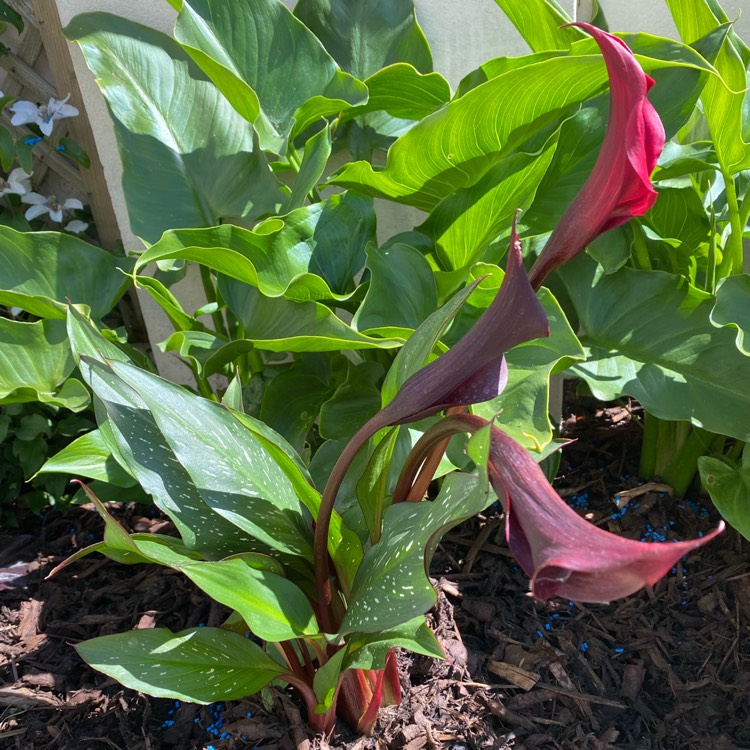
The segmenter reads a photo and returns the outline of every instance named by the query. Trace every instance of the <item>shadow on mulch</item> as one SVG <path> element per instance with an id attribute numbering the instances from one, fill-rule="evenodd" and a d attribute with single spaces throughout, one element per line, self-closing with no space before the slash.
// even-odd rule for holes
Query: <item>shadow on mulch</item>
<path id="1" fill-rule="evenodd" d="M 77 508 L 66 519 L 49 513 L 42 522 L 29 518 L 24 534 L 0 539 L 0 569 L 20 560 L 30 562 L 25 583 L 0 590 L 0 747 L 16 750 L 163 750 L 280 748 L 358 750 L 512 748 L 516 750 L 750 750 L 750 647 L 750 545 L 733 531 L 685 558 L 653 588 L 610 605 L 581 605 L 568 601 L 538 602 L 528 597 L 528 582 L 505 547 L 501 511 L 496 508 L 449 533 L 436 554 L 431 571 L 441 598 L 431 617 L 449 660 L 445 663 L 403 655 L 404 702 L 400 708 L 384 710 L 375 737 L 356 739 L 344 727 L 328 742 L 308 736 L 294 695 L 274 690 L 270 707 L 257 698 L 209 707 L 146 698 L 87 668 L 71 646 L 80 640 L 139 627 L 181 628 L 221 623 L 227 612 L 175 573 L 150 566 L 125 566 L 91 556 L 46 582 L 43 576 L 72 551 L 101 537 L 101 523 L 93 513 Z M 716 526 L 716 513 L 704 499 L 672 499 L 661 485 L 639 485 L 636 477 L 640 436 L 630 410 L 620 406 L 604 408 L 590 400 L 577 399 L 565 423 L 565 434 L 578 440 L 565 449 L 556 486 L 567 502 L 597 525 L 633 538 L 659 540 L 691 538 Z M 121 511 L 119 519 L 135 530 L 162 530 L 162 519 L 139 516 L 131 506 Z"/>

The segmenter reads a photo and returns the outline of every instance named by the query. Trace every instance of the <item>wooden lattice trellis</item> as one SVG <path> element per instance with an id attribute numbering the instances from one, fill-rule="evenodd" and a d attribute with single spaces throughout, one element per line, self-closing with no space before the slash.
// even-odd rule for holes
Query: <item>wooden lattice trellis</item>
<path id="1" fill-rule="evenodd" d="M 80 116 L 56 122 L 55 136 L 67 133 L 85 149 L 91 159 L 91 167 L 83 169 L 43 141 L 34 146 L 34 183 L 40 185 L 50 169 L 73 187 L 90 206 L 102 247 L 113 249 L 120 239 L 116 219 L 91 127 L 87 118 L 70 53 L 69 44 L 61 32 L 61 24 L 55 0 L 6 0 L 24 19 L 25 25 L 16 50 L 0 57 L 0 66 L 6 70 L 6 79 L 2 88 L 5 95 L 16 96 L 36 102 L 46 103 L 50 97 L 61 99 L 70 94 L 70 103 L 78 108 Z M 16 128 L 10 124 L 10 115 L 5 111 L 2 117 L 2 123 L 19 137 L 31 134 L 24 126 Z M 38 71 L 49 67 L 53 83 Z"/>

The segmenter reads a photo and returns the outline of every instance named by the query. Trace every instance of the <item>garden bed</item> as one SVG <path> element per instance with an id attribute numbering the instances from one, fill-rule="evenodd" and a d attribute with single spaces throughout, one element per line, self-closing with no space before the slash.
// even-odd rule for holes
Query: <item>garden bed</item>
<path id="1" fill-rule="evenodd" d="M 750 548 L 732 529 L 721 540 L 694 552 L 653 588 L 607 606 L 535 601 L 527 595 L 528 581 L 504 546 L 501 510 L 495 509 L 449 533 L 435 556 L 431 570 L 441 598 L 431 617 L 449 660 L 444 663 L 403 655 L 404 702 L 399 710 L 384 710 L 374 738 L 353 738 L 340 723 L 330 748 L 409 748 L 472 748 L 669 749 L 750 749 L 749 702 Z M 165 626 L 173 629 L 220 624 L 226 612 L 179 575 L 154 566 L 126 566 L 90 557 L 45 582 L 44 575 L 71 551 L 100 537 L 102 522 L 95 513 L 78 508 L 66 517 L 28 518 L 22 535 L 3 540 L 0 569 L 20 559 L 29 563 L 25 580 L 3 591 L 0 613 L 0 662 L 2 666 L 0 746 L 19 750 L 120 748 L 134 750 L 327 747 L 307 733 L 296 696 L 273 689 L 270 708 L 257 698 L 205 707 L 146 698 L 87 668 L 70 645 L 79 640 L 139 627 Z M 615 494 L 636 487 L 640 429 L 625 406 L 603 408 L 593 400 L 577 398 L 566 406 L 565 434 L 577 441 L 565 450 L 556 486 L 569 503 L 600 526 L 636 539 L 689 539 L 716 526 L 716 512 L 696 496 L 685 501 L 669 497 L 659 486 L 613 504 Z M 117 517 L 134 531 L 165 531 L 167 522 L 141 508 L 122 508 Z"/>

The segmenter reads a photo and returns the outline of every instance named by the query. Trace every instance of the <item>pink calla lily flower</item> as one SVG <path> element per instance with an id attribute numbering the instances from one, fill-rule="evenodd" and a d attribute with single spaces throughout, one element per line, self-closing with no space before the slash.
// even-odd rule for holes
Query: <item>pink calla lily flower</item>
<path id="1" fill-rule="evenodd" d="M 653 206 L 658 194 L 652 187 L 650 176 L 664 147 L 665 131 L 657 113 L 647 98 L 647 92 L 655 82 L 642 69 L 630 50 L 622 40 L 589 24 L 574 24 L 592 35 L 601 49 L 609 73 L 611 97 L 607 128 L 602 147 L 592 173 L 552 233 L 543 251 L 529 273 L 532 286 L 537 289 L 554 269 L 573 258 L 600 234 L 645 213 Z"/>
<path id="2" fill-rule="evenodd" d="M 580 602 L 607 602 L 630 595 L 648 584 L 653 584 L 670 570 L 681 557 L 716 537 L 724 528 L 724 521 L 712 532 L 700 538 L 682 542 L 639 542 L 615 535 L 589 523 L 568 506 L 552 488 L 536 461 L 517 443 L 498 428 L 493 428 L 489 472 L 491 482 L 506 511 L 506 536 L 509 547 L 521 567 L 531 580 L 531 592 L 537 598 L 544 600 L 557 596 Z"/>

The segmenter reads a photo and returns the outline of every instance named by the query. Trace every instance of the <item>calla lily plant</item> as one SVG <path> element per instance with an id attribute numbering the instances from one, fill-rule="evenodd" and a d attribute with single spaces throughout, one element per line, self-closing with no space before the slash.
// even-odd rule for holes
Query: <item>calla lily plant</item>
<path id="1" fill-rule="evenodd" d="M 304 699 L 311 728 L 330 735 L 339 716 L 362 733 L 372 732 L 381 706 L 400 702 L 397 648 L 437 657 L 443 654 L 424 617 L 437 598 L 426 572 L 437 542 L 448 529 L 499 501 L 503 508 L 507 545 L 528 577 L 530 593 L 543 601 L 557 595 L 582 602 L 607 602 L 633 593 L 664 575 L 681 557 L 717 536 L 723 526 L 697 540 L 657 545 L 620 538 L 586 522 L 559 497 L 530 453 L 497 425 L 472 412 L 472 406 L 499 397 L 508 382 L 506 355 L 517 346 L 550 336 L 550 323 L 538 291 L 547 277 L 604 232 L 647 212 L 657 196 L 649 178 L 664 145 L 664 128 L 647 95 L 653 83 L 622 39 L 580 22 L 601 50 L 610 81 L 610 109 L 606 133 L 596 164 L 527 274 L 515 220 L 512 224 L 503 280 L 497 295 L 465 335 L 446 352 L 439 339 L 480 282 L 456 292 L 441 309 L 428 260 L 412 247 L 413 273 L 428 272 L 434 303 L 412 326 L 410 337 L 387 339 L 347 327 L 330 309 L 361 302 L 325 265 L 321 239 L 340 216 L 369 201 L 353 191 L 303 207 L 321 176 L 336 127 L 345 130 L 378 106 L 407 105 L 376 88 L 391 75 L 443 102 L 416 127 L 439 128 L 452 117 L 475 116 L 484 94 L 505 81 L 502 76 L 451 102 L 438 81 L 400 63 L 366 79 L 372 95 L 366 103 L 365 86 L 326 58 L 320 77 L 326 82 L 299 103 L 261 118 L 252 106 L 272 108 L 278 103 L 245 96 L 232 109 L 224 98 L 239 90 L 224 64 L 214 63 L 206 76 L 156 76 L 184 87 L 222 113 L 198 137 L 178 170 L 175 151 L 184 134 L 169 140 L 167 177 L 208 173 L 194 154 L 219 137 L 218 123 L 233 119 L 232 139 L 253 121 L 257 129 L 237 148 L 263 170 L 260 193 L 274 178 L 264 155 L 249 152 L 287 140 L 288 167 L 309 182 L 277 194 L 280 214 L 249 230 L 232 225 L 168 232 L 138 259 L 134 278 L 164 307 L 180 334 L 165 347 L 189 352 L 203 398 L 136 366 L 123 351 L 98 333 L 76 306 L 68 310 L 68 330 L 81 375 L 97 397 L 98 437 L 88 447 L 111 460 L 93 479 L 116 467 L 132 487 L 137 481 L 174 523 L 182 538 L 127 533 L 88 487 L 85 491 L 107 523 L 104 540 L 76 553 L 68 562 L 97 551 L 121 562 L 155 562 L 180 572 L 234 613 L 220 627 L 192 628 L 176 634 L 161 628 L 93 639 L 76 646 L 85 661 L 130 687 L 159 696 L 204 703 L 239 698 L 278 681 L 293 686 Z M 356 363 L 373 378 L 357 394 L 357 416 L 366 400 L 368 415 L 332 431 L 340 439 L 317 487 L 309 467 L 292 445 L 244 408 L 240 368 L 263 370 L 262 348 L 279 353 L 294 339 L 297 353 L 331 351 L 330 339 L 345 350 L 400 346 L 381 392 L 384 357 Z M 112 76 L 103 54 L 116 47 L 117 33 L 93 43 L 106 17 L 79 19 L 67 33 L 81 42 L 110 97 L 110 107 L 135 129 L 124 141 L 156 145 L 163 123 L 149 136 L 142 135 L 145 119 L 128 120 L 137 107 L 118 108 L 130 93 L 126 83 L 141 70 L 140 58 L 132 76 Z M 136 276 L 139 264 L 178 260 L 203 262 L 221 276 L 208 304 L 192 318 L 156 276 Z M 190 54 L 166 44 L 186 71 L 209 60 L 221 30 L 213 30 L 205 51 L 200 36 L 221 14 L 205 19 L 185 0 L 177 28 Z M 482 161 L 454 142 L 443 172 L 429 176 L 415 205 L 431 207 L 458 191 L 449 181 L 467 176 L 452 160 Z M 208 211 L 216 200 L 222 218 L 253 203 L 228 196 L 236 186 L 254 181 L 235 175 L 228 192 L 216 182 L 195 204 Z M 469 434 L 464 464 L 441 478 L 437 498 L 427 493 L 452 435 Z M 274 20 L 300 50 L 309 31 L 277 4 L 270 4 Z M 47 212 L 56 221 L 72 206 L 31 194 L 27 217 Z M 239 359 L 236 377 L 218 404 L 207 372 L 227 371 Z M 273 329 L 292 308 L 293 326 L 264 336 L 252 330 L 265 321 Z M 293 144 L 318 122 L 300 166 Z M 48 126 L 73 109 L 59 102 L 41 118 Z M 603 67 L 588 55 L 586 69 L 599 65 L 599 81 L 575 103 L 598 94 Z M 311 319 L 325 327 L 318 338 L 298 333 Z M 227 321 L 252 344 L 228 343 Z M 558 106 L 528 122 L 541 132 Z M 375 218 L 345 224 L 373 234 Z M 407 200 L 409 174 L 391 184 Z M 406 435 L 409 441 L 399 467 L 394 446 Z M 285 372 L 268 386 L 267 392 L 300 373 Z M 323 48 L 315 38 L 307 51 L 312 62 Z M 375 288 L 377 253 L 373 252 L 369 295 Z M 419 422 L 423 436 L 414 442 L 407 427 Z M 39 123 L 38 113 L 15 110 L 16 116 Z M 307 267 L 298 268 L 308 242 L 313 246 Z M 510 157 L 514 168 L 532 157 L 518 152 Z M 319 112 L 339 118 L 334 125 L 316 121 Z M 378 180 L 378 173 L 359 164 L 357 173 Z M 510 178 L 487 159 L 488 174 Z M 286 241 L 293 247 L 281 261 L 275 255 Z M 216 331 L 196 319 L 211 312 Z M 150 186 L 142 186 L 130 198 L 141 202 Z M 336 232 L 333 245 L 344 244 L 346 232 Z M 215 77 L 227 86 L 220 92 L 212 88 Z M 245 4 L 230 4 L 232 12 L 245 12 Z M 515 201 L 502 219 L 509 224 Z M 224 304 L 235 317 L 221 317 Z"/>

